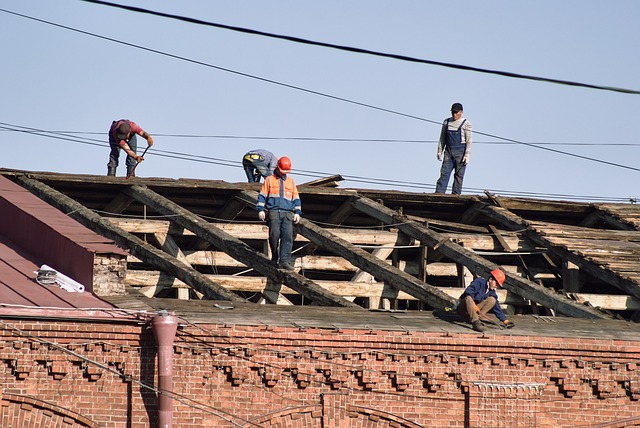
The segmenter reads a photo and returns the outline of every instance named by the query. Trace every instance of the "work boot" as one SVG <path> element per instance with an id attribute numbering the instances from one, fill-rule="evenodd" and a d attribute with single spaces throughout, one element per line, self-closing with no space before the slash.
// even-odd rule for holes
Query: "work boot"
<path id="1" fill-rule="evenodd" d="M 135 177 L 135 166 L 131 166 L 127 165 L 127 177 Z"/>
<path id="2" fill-rule="evenodd" d="M 478 320 L 474 322 L 473 321 L 472 326 L 473 330 L 480 332 L 482 332 L 486 331 L 486 328 L 481 321 Z"/>
<path id="3" fill-rule="evenodd" d="M 115 176 L 116 174 L 116 167 L 112 167 L 108 166 L 108 169 L 107 176 Z"/>
<path id="4" fill-rule="evenodd" d="M 282 263 L 281 266 L 284 269 L 291 271 L 295 270 L 295 268 L 293 264 L 289 263 Z"/>

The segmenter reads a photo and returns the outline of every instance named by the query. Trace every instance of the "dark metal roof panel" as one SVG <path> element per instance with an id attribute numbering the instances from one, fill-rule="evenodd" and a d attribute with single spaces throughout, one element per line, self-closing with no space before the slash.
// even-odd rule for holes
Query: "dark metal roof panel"
<path id="1" fill-rule="evenodd" d="M 33 262 L 28 254 L 16 249 L 16 245 L 0 237 L 0 315 L 10 309 L 39 307 L 76 309 L 91 308 L 113 308 L 113 306 L 88 292 L 69 292 L 57 286 L 42 286 L 35 281 L 36 272 L 40 267 Z"/>
<path id="2" fill-rule="evenodd" d="M 125 251 L 116 246 L 113 241 L 103 237 L 85 227 L 50 205 L 36 197 L 27 190 L 12 182 L 4 177 L 0 177 L 0 199 L 4 200 L 7 207 L 12 206 L 16 208 L 11 211 L 14 222 L 14 227 L 20 227 L 23 222 L 21 221 L 22 213 L 27 213 L 48 228 L 54 230 L 60 236 L 93 253 L 112 253 L 126 255 Z M 27 238 L 30 233 L 26 230 L 14 230 L 14 233 L 25 234 L 20 238 Z M 37 239 L 38 237 L 31 237 Z"/>

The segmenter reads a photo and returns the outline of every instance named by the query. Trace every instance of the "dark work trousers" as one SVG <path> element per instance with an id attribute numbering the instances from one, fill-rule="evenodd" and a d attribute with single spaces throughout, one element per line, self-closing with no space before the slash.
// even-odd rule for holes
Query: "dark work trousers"
<path id="1" fill-rule="evenodd" d="M 109 161 L 107 165 L 110 168 L 116 168 L 119 164 L 119 160 L 121 148 L 118 143 L 110 142 L 110 146 L 111 150 L 110 152 Z M 130 140 L 127 142 L 129 146 L 134 153 L 137 153 L 137 143 L 136 134 L 133 134 Z M 126 163 L 127 167 L 133 167 L 138 163 L 135 159 L 128 155 L 127 156 Z"/>
<path id="2" fill-rule="evenodd" d="M 243 162 L 242 162 L 245 173 L 249 183 L 260 182 L 260 177 L 265 177 L 272 174 L 261 155 L 259 158 L 254 159 L 250 158 L 248 154 L 243 158 Z"/>
<path id="3" fill-rule="evenodd" d="M 291 254 L 293 245 L 294 235 L 293 221 L 294 213 L 290 211 L 282 211 L 273 209 L 268 212 L 269 242 L 272 255 L 272 260 L 281 264 L 293 264 Z"/>
<path id="4" fill-rule="evenodd" d="M 458 147 L 453 148 L 447 147 L 445 150 L 439 178 L 436 185 L 436 193 L 446 193 L 447 188 L 451 172 L 455 170 L 453 187 L 452 188 L 452 194 L 461 194 L 464 175 L 467 166 L 462 164 L 462 160 L 465 152 L 465 145 L 461 145 Z"/>
<path id="5" fill-rule="evenodd" d="M 458 315 L 462 316 L 468 322 L 473 323 L 479 320 L 482 321 L 479 315 L 475 310 L 474 302 L 471 296 L 465 296 L 465 298 L 460 300 L 458 305 L 457 310 Z M 489 297 L 478 304 L 477 305 L 481 313 L 485 315 L 494 307 L 496 303 L 496 299 L 493 297 Z"/>

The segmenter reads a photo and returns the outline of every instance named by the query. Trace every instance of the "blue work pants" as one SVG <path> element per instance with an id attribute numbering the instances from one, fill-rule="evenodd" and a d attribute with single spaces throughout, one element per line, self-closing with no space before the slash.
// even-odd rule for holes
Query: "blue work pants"
<path id="1" fill-rule="evenodd" d="M 294 235 L 293 221 L 294 213 L 290 211 L 282 211 L 273 209 L 268 212 L 269 242 L 272 255 L 272 260 L 280 264 L 293 264 L 291 254 L 293 245 Z"/>
<path id="2" fill-rule="evenodd" d="M 107 165 L 110 168 L 116 168 L 119 164 L 119 160 L 121 148 L 118 143 L 110 142 L 110 146 L 111 150 L 110 152 L 109 161 Z M 134 153 L 137 153 L 137 141 L 135 133 L 128 142 L 129 146 Z M 129 167 L 133 167 L 137 165 L 137 161 L 133 158 L 127 154 L 126 165 Z"/>
<path id="3" fill-rule="evenodd" d="M 452 194 L 461 194 L 464 175 L 466 169 L 466 165 L 463 165 L 462 161 L 465 151 L 464 144 L 461 147 L 452 149 L 453 148 L 447 147 L 445 151 L 439 178 L 436 185 L 436 193 L 446 193 L 447 188 L 451 172 L 455 170 L 453 187 L 452 188 Z"/>

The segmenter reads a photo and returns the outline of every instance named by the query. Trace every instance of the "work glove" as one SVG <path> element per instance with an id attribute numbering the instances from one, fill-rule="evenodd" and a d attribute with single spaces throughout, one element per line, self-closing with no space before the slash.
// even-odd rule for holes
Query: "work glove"
<path id="1" fill-rule="evenodd" d="M 468 164 L 470 156 L 469 154 L 465 154 L 462 159 L 462 164 L 463 166 Z"/>
<path id="2" fill-rule="evenodd" d="M 265 221 L 266 215 L 265 211 L 259 211 L 258 216 L 258 217 L 260 221 Z"/>
<path id="3" fill-rule="evenodd" d="M 437 155 L 437 160 L 440 161 L 442 160 L 442 152 L 438 152 Z"/>
<path id="4" fill-rule="evenodd" d="M 298 224 L 300 220 L 300 215 L 296 213 L 295 215 L 294 213 L 293 222 L 296 224 Z"/>
<path id="5" fill-rule="evenodd" d="M 508 329 L 515 327 L 515 323 L 512 322 L 507 319 L 508 320 L 504 320 L 503 323 Z"/>

